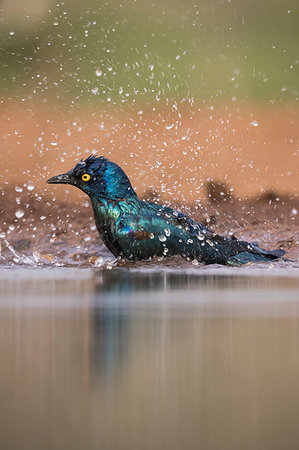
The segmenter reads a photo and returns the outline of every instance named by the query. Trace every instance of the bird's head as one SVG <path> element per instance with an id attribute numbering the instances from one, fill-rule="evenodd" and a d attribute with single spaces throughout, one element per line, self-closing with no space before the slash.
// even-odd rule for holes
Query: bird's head
<path id="1" fill-rule="evenodd" d="M 123 170 L 116 164 L 103 157 L 104 156 L 99 157 L 92 155 L 87 158 L 87 159 L 79 161 L 69 172 L 51 177 L 47 182 L 49 184 L 68 184 L 73 185 L 80 189 L 91 197 L 100 199 L 103 198 L 115 200 L 125 198 L 136 197 L 136 194 L 132 187 L 129 179 Z"/>

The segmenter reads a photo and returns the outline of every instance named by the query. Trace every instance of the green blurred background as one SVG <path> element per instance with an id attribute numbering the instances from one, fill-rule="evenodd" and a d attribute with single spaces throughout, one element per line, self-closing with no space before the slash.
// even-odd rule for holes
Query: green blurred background
<path id="1" fill-rule="evenodd" d="M 267 102 L 297 102 L 299 91 L 299 29 L 298 0 L 225 0 L 193 0 L 125 1 L 69 0 L 57 3 L 50 0 L 2 0 L 0 4 L 1 16 L 0 38 L 1 72 L 1 99 L 18 98 L 29 100 L 53 101 L 76 105 L 88 102 L 106 105 L 117 105 L 121 108 L 134 104 L 152 104 L 157 102 L 180 101 L 206 103 L 252 100 Z"/>

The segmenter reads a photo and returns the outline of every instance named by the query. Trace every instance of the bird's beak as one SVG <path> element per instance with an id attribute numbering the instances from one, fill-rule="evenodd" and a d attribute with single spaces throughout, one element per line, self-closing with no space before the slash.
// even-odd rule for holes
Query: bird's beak
<path id="1" fill-rule="evenodd" d="M 68 173 L 63 173 L 65 174 L 62 174 L 54 176 L 47 180 L 47 184 L 73 184 L 73 183 Z"/>

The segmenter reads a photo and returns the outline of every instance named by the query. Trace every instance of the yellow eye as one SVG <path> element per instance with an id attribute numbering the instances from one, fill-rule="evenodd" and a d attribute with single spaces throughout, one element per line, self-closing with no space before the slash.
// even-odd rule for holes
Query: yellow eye
<path id="1" fill-rule="evenodd" d="M 90 175 L 86 173 L 82 175 L 82 180 L 85 181 L 89 181 L 91 177 L 90 176 Z"/>

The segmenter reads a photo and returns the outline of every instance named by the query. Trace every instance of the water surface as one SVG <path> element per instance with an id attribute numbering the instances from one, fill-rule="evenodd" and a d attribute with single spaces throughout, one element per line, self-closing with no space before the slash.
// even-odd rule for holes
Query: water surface
<path id="1" fill-rule="evenodd" d="M 270 270 L 218 269 L 174 271 L 166 268 L 134 270 L 125 268 L 99 271 L 84 269 L 1 269 L 0 274 L 0 393 L 1 397 L 0 418 L 1 449 L 126 449 L 130 450 L 151 449 L 297 449 L 299 444 L 298 416 L 299 412 L 299 271 Z"/>

